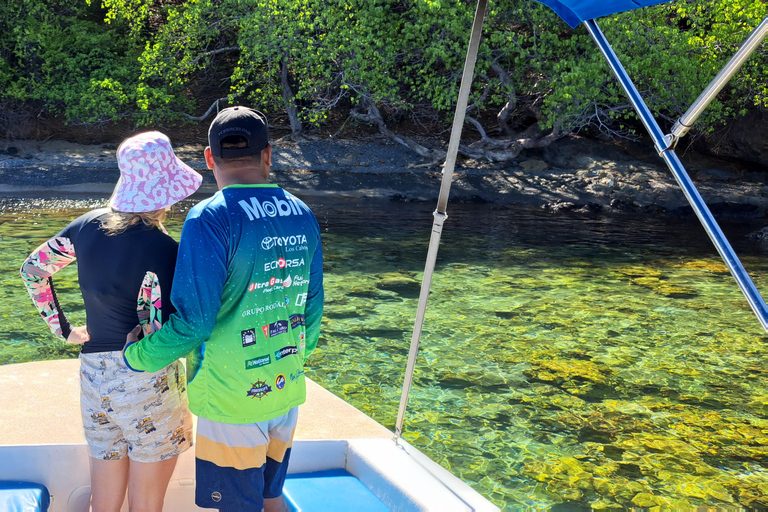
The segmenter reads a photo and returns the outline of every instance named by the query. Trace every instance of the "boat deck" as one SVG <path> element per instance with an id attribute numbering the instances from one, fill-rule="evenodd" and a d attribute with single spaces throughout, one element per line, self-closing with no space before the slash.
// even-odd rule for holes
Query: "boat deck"
<path id="1" fill-rule="evenodd" d="M 404 441 L 394 442 L 392 433 L 383 426 L 309 379 L 307 402 L 301 406 L 285 491 L 289 506 L 294 512 L 373 510 L 456 512 L 488 511 L 498 512 L 498 508 L 466 484 Z M 0 392 L 4 400 L 0 423 L 0 483 L 27 482 L 44 487 L 51 497 L 49 512 L 88 512 L 90 495 L 89 460 L 80 417 L 79 390 L 79 360 L 71 359 L 0 366 Z M 194 505 L 195 466 L 194 448 L 181 454 L 166 492 L 164 512 L 209 510 Z M 128 512 L 127 500 L 120 510 Z"/>
<path id="2" fill-rule="evenodd" d="M 2 414 L 0 418 L 0 445 L 59 444 L 74 444 L 85 443 L 80 415 L 79 390 L 79 361 L 75 359 L 25 363 L 0 366 L 0 389 L 3 397 Z M 300 407 L 298 425 L 295 436 L 296 440 L 326 440 L 372 438 L 390 438 L 394 435 L 383 426 L 307 378 L 307 402 Z"/>

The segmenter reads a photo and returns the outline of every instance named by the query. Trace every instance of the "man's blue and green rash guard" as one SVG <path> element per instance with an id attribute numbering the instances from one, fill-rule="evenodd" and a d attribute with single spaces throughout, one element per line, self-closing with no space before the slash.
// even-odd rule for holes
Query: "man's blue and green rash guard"
<path id="1" fill-rule="evenodd" d="M 276 418 L 306 400 L 303 364 L 317 344 L 323 308 L 322 255 L 319 224 L 305 203 L 275 185 L 232 185 L 192 208 L 183 226 L 171 298 L 177 310 L 160 330 L 125 348 L 125 359 L 133 369 L 151 371 L 161 368 L 178 358 L 187 355 L 190 410 L 199 416 L 223 423 L 244 424 Z"/>

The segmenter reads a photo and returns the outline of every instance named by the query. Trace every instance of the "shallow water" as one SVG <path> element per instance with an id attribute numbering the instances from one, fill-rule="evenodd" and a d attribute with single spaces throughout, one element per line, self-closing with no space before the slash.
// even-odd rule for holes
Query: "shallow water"
<path id="1" fill-rule="evenodd" d="M 559 214 L 520 208 L 454 204 L 449 207 L 403 436 L 503 508 L 597 509 L 659 506 L 667 508 L 768 506 L 768 392 L 762 329 L 696 220 Z M 306 374 L 392 430 L 395 422 L 434 204 L 309 200 L 324 230 L 326 306 L 322 337 Z M 0 200 L 1 282 L 0 364 L 75 356 L 77 352 L 55 341 L 37 316 L 18 279 L 18 265 L 31 250 L 81 212 L 102 204 L 98 201 Z M 745 234 L 763 225 L 721 224 L 760 290 L 768 291 L 768 267 L 761 244 L 744 239 Z M 67 268 L 56 286 L 74 323 L 85 319 L 78 302 L 74 268 Z M 187 203 L 167 224 L 177 237 Z"/>

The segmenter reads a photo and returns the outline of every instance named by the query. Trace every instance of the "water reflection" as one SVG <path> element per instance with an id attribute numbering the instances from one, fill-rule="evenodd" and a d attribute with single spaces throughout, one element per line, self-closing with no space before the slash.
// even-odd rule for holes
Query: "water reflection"
<path id="1" fill-rule="evenodd" d="M 565 214 L 490 205 L 451 205 L 440 251 L 406 423 L 406 438 L 504 508 L 686 508 L 719 506 L 765 508 L 768 504 L 768 399 L 762 329 L 696 220 Z M 321 341 L 307 375 L 392 429 L 394 425 L 434 206 L 414 203 L 310 201 L 324 231 L 327 301 Z M 29 251 L 93 203 L 12 202 L 1 203 L 0 234 L 3 243 L 1 299 L 4 306 L 0 337 L 0 363 L 71 356 L 73 352 L 49 337 L 18 281 L 17 267 Z M 760 289 L 767 292 L 768 267 L 761 257 L 763 247 L 743 237 L 761 224 L 721 224 Z M 74 272 L 61 285 L 67 310 L 76 297 Z M 168 223 L 170 231 L 178 237 L 183 211 Z"/>

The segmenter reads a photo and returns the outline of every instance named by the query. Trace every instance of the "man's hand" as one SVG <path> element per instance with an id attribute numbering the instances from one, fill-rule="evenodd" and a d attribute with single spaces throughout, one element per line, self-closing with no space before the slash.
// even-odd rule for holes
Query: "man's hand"
<path id="1" fill-rule="evenodd" d="M 72 328 L 67 338 L 66 342 L 72 344 L 83 344 L 90 341 L 90 335 L 87 330 L 87 326 L 78 326 Z"/>

